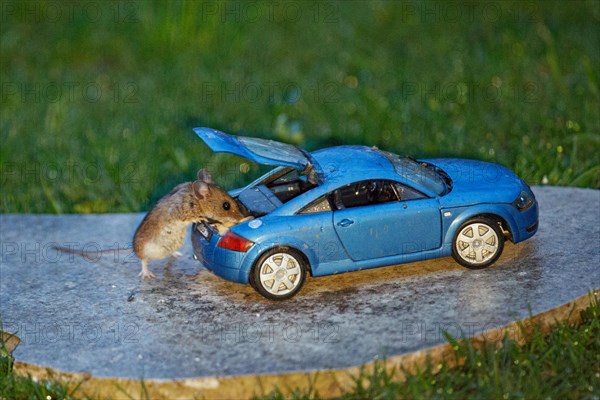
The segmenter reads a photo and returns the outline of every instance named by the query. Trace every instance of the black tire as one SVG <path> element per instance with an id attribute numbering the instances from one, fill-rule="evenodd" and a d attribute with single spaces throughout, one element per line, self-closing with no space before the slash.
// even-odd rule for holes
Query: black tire
<path id="1" fill-rule="evenodd" d="M 475 217 L 462 224 L 457 231 L 453 239 L 452 248 L 452 255 L 456 262 L 469 269 L 482 269 L 491 265 L 499 258 L 503 251 L 504 245 L 504 237 L 499 225 L 495 220 L 485 217 Z"/>
<path id="2" fill-rule="evenodd" d="M 257 292 L 266 298 L 272 300 L 284 300 L 292 297 L 299 292 L 305 281 L 308 269 L 308 264 L 303 254 L 293 248 L 283 247 L 278 247 L 265 252 L 254 264 L 250 273 L 250 284 Z M 274 274 L 272 279 L 264 279 L 270 273 Z M 277 281 L 279 283 L 276 288 Z"/>

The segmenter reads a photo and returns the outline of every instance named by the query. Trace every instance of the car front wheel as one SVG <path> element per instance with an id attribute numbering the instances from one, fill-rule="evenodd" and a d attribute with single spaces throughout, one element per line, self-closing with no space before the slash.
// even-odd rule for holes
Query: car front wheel
<path id="1" fill-rule="evenodd" d="M 293 297 L 301 288 L 305 280 L 307 271 L 307 264 L 302 254 L 293 249 L 281 247 L 268 251 L 260 257 L 254 265 L 250 277 L 250 282 L 257 292 L 269 299 L 274 300 L 283 300 Z"/>
<path id="2" fill-rule="evenodd" d="M 456 233 L 453 243 L 453 249 L 452 254 L 454 259 L 460 264 L 468 268 L 475 269 L 479 269 L 487 267 L 495 262 L 500 256 L 503 250 L 504 244 L 504 237 L 498 223 L 491 219 L 483 217 L 471 219 L 463 224 Z"/>

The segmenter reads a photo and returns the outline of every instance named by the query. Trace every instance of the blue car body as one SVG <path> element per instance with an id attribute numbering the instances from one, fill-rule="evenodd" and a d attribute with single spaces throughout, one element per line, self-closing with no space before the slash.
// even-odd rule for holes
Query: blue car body
<path id="1" fill-rule="evenodd" d="M 538 222 L 538 205 L 528 185 L 509 170 L 501 166 L 478 161 L 455 159 L 440 159 L 414 160 L 364 146 L 337 146 L 309 153 L 290 145 L 261 139 L 235 137 L 209 128 L 196 128 L 195 132 L 215 151 L 233 153 L 262 164 L 279 166 L 248 186 L 229 192 L 256 217 L 232 227 L 230 231 L 254 243 L 247 251 L 234 251 L 216 246 L 221 238 L 216 229 L 207 224 L 194 224 L 192 238 L 195 255 L 206 268 L 222 278 L 239 283 L 249 283 L 251 271 L 259 257 L 269 250 L 282 247 L 295 249 L 306 257 L 311 276 L 320 276 L 449 256 L 458 230 L 466 221 L 479 216 L 493 217 L 501 226 L 505 236 L 515 243 L 528 239 L 536 233 Z M 406 194 L 393 201 L 346 208 L 336 207 L 332 195 L 362 182 L 390 185 Z M 308 189 L 283 202 L 263 184 L 271 177 L 294 169 L 300 172 Z M 521 195 L 531 199 L 526 208 L 519 208 L 515 204 Z M 322 204 L 325 210 L 318 209 Z"/>

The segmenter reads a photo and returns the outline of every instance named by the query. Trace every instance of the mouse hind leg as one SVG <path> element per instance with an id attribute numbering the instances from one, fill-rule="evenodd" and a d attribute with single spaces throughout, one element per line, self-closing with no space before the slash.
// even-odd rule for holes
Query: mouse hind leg
<path id="1" fill-rule="evenodd" d="M 151 279 L 156 277 L 155 276 L 151 271 L 149 271 L 146 259 L 141 259 L 141 263 L 142 269 L 140 273 L 139 274 L 143 279 L 147 278 Z"/>

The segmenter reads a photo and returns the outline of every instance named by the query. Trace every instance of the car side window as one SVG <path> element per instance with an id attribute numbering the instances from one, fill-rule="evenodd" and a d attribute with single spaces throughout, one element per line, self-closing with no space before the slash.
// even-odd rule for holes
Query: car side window
<path id="1" fill-rule="evenodd" d="M 309 204 L 305 207 L 299 211 L 299 214 L 306 214 L 322 212 L 331 211 L 331 206 L 327 196 L 323 196 Z"/>
<path id="2" fill-rule="evenodd" d="M 401 201 L 406 201 L 426 198 L 426 196 L 418 191 L 409 187 L 399 183 L 395 183 L 395 188 L 398 195 Z"/>
<path id="3" fill-rule="evenodd" d="M 394 182 L 383 180 L 368 180 L 347 185 L 336 190 L 331 195 L 332 201 L 336 208 L 340 209 L 386 203 L 400 200 Z"/>

